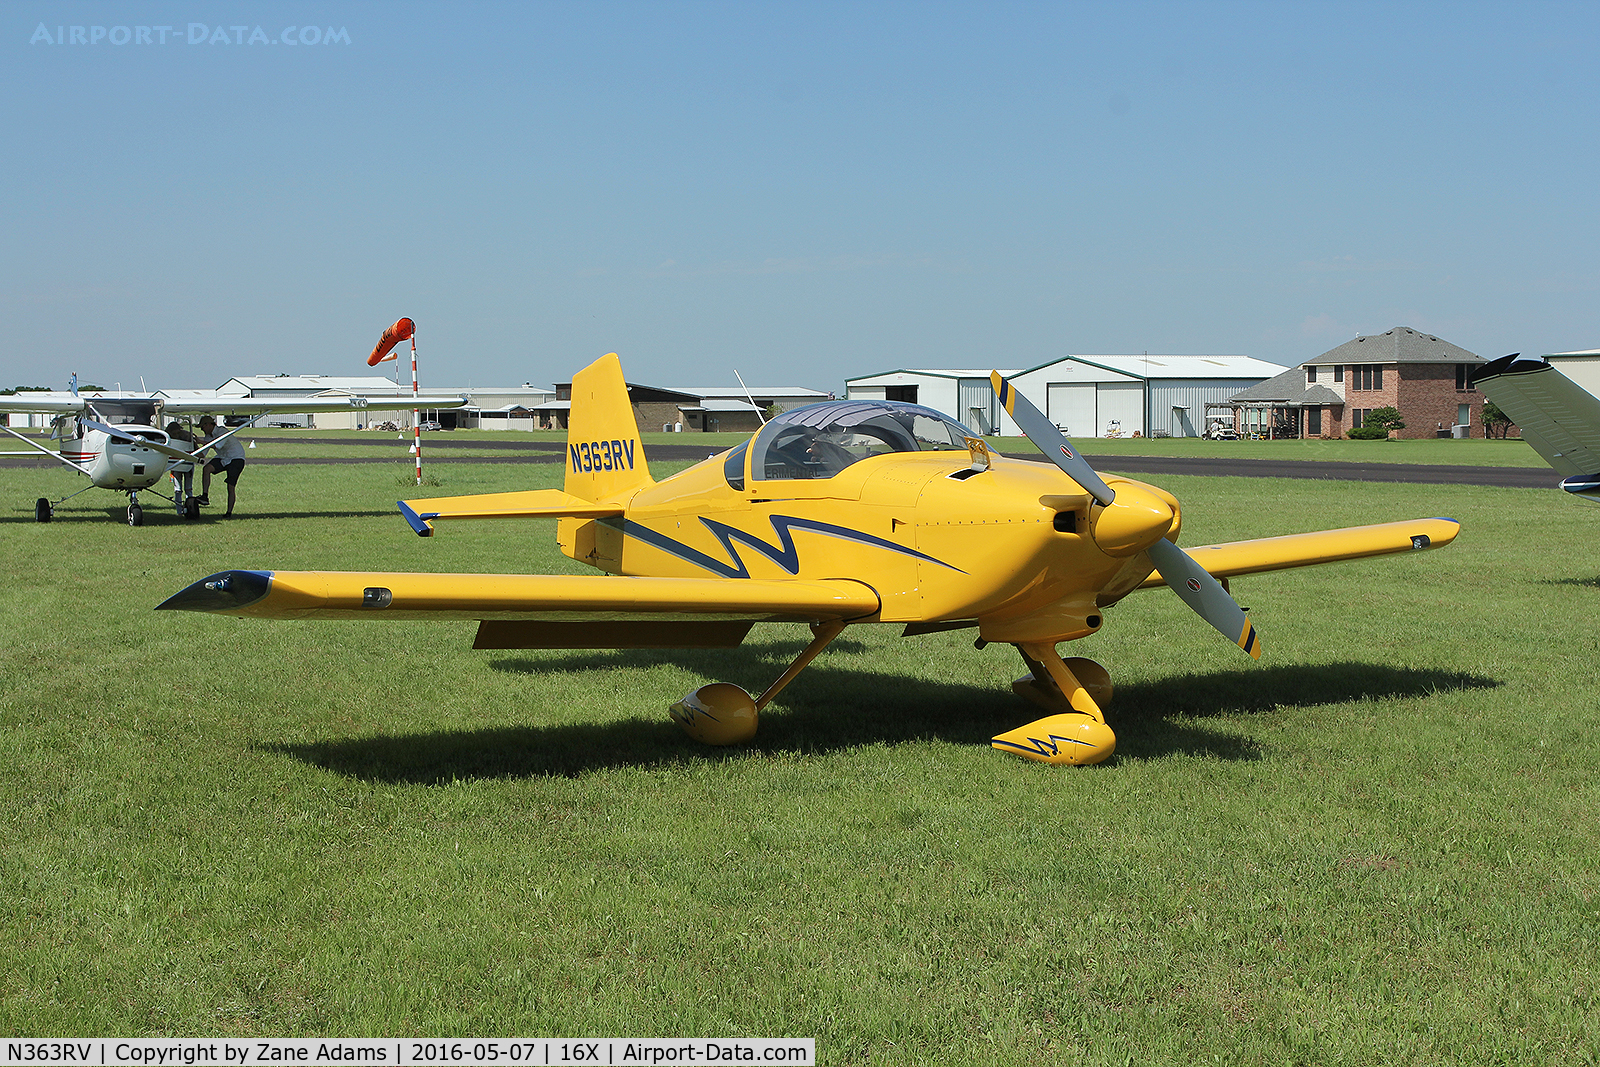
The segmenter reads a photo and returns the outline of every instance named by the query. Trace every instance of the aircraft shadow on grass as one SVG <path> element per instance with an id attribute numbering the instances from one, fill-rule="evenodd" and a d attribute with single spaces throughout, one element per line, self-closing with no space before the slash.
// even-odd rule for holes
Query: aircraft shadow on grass
<path id="1" fill-rule="evenodd" d="M 1590 578 L 1573 577 L 1543 580 L 1538 584 L 1553 585 L 1577 586 L 1595 589 L 1600 589 L 1600 576 Z"/>
<path id="2" fill-rule="evenodd" d="M 1028 717 L 1028 705 L 1009 694 L 970 686 L 814 664 L 762 714 L 760 731 L 752 744 L 716 749 L 690 741 L 662 710 L 640 709 L 650 716 L 603 723 L 503 727 L 258 746 L 343 775 L 394 784 L 443 784 L 456 780 L 580 775 L 620 767 L 657 767 L 779 753 L 813 755 L 860 746 L 926 740 L 987 747 L 991 738 Z M 1463 672 L 1344 662 L 1178 676 L 1119 688 L 1108 715 L 1120 738 L 1117 754 L 1105 765 L 1177 754 L 1236 760 L 1259 759 L 1259 744 L 1196 721 L 1226 715 L 1499 686 L 1499 681 Z M 491 669 L 530 675 L 672 665 L 713 678 L 768 677 L 788 658 L 782 645 L 710 652 L 637 650 L 554 655 L 547 659 L 514 658 L 491 662 Z M 595 701 L 634 701 L 599 682 Z M 834 650 L 851 652 L 849 641 L 840 640 Z"/>
<path id="3" fill-rule="evenodd" d="M 244 520 L 367 517 L 391 518 L 397 513 L 392 509 L 370 510 L 339 510 L 324 511 L 270 512 L 237 511 L 234 516 L 225 520 L 230 523 Z M 93 506 L 76 509 L 59 509 L 54 512 L 52 523 L 70 523 L 91 522 L 102 525 L 108 517 L 115 522 L 125 522 L 125 507 L 103 508 Z M 170 506 L 144 508 L 143 525 L 202 525 L 224 518 L 223 513 L 214 507 L 202 511 L 199 520 L 184 519 L 176 515 Z M 31 510 L 26 515 L 0 516 L 0 524 L 13 523 L 33 524 L 37 521 Z"/>

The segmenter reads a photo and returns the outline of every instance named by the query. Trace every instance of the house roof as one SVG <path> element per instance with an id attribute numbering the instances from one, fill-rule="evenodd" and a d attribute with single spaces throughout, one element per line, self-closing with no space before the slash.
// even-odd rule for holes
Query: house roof
<path id="1" fill-rule="evenodd" d="M 1332 390 L 1322 385 L 1307 385 L 1303 366 L 1289 369 L 1264 382 L 1228 397 L 1230 402 L 1255 403 L 1276 403 L 1307 406 L 1342 405 L 1345 400 Z"/>
<path id="2" fill-rule="evenodd" d="M 1382 334 L 1358 336 L 1301 365 L 1379 363 L 1483 363 L 1481 356 L 1432 335 L 1422 333 L 1409 327 L 1397 326 Z"/>

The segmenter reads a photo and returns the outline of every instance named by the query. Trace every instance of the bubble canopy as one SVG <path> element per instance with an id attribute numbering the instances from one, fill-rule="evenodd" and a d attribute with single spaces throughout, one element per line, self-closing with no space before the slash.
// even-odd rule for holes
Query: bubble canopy
<path id="1" fill-rule="evenodd" d="M 970 430 L 939 412 L 927 407 L 891 401 L 845 400 L 810 405 L 787 411 L 769 421 L 750 443 L 751 473 L 753 480 L 826 479 L 855 463 L 875 455 L 910 452 L 966 450 Z"/>

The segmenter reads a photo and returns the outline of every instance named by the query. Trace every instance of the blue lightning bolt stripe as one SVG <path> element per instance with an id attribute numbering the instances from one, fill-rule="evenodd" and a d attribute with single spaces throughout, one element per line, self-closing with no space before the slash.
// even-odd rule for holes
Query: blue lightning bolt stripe
<path id="1" fill-rule="evenodd" d="M 1003 745 L 1009 748 L 1045 756 L 1056 756 L 1059 751 L 1059 743 L 1069 743 L 1091 748 L 1097 747 L 1092 743 L 1051 733 L 1047 739 L 1029 738 L 1031 745 L 1025 745 L 1010 741 L 996 738 L 991 741 L 991 746 L 997 748 Z"/>
<path id="2" fill-rule="evenodd" d="M 890 550 L 962 573 L 967 573 L 935 558 L 887 540 L 841 526 L 789 516 L 773 515 L 770 520 L 778 539 L 778 545 L 769 544 L 749 533 L 705 517 L 700 520 L 720 542 L 732 561 L 730 565 L 659 532 L 628 519 L 602 519 L 598 521 L 663 551 L 726 578 L 750 578 L 750 573 L 733 542 L 738 541 L 759 552 L 792 574 L 798 574 L 800 567 L 799 553 L 791 531 L 797 529 Z"/>

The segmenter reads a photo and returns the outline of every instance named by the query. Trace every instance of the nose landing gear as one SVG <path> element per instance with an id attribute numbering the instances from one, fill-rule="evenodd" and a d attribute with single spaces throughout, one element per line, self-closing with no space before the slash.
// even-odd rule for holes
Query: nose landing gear
<path id="1" fill-rule="evenodd" d="M 1015 693 L 1055 714 L 994 737 L 991 743 L 993 748 L 1042 762 L 1087 765 L 1098 763 L 1110 757 L 1115 749 L 1115 734 L 1105 722 L 1102 706 L 1111 700 L 1112 688 L 1108 672 L 1095 661 L 1079 658 L 1063 661 L 1052 642 L 1017 643 L 1017 648 L 1032 672 L 1012 684 Z"/>

